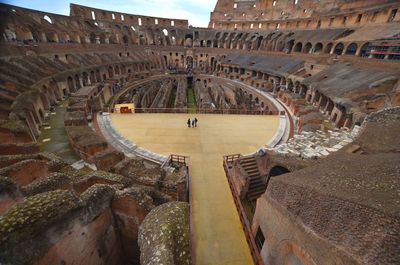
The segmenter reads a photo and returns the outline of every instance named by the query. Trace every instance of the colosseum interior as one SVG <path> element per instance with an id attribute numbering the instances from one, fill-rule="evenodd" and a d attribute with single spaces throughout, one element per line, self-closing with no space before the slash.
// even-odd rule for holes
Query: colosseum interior
<path id="1" fill-rule="evenodd" d="M 130 14 L 71 4 L 69 16 L 61 15 L 0 3 L 0 264 L 14 265 L 125 264 L 212 264 L 303 265 L 400 264 L 400 2 L 395 0 L 217 0 L 207 28 L 189 26 L 188 20 Z"/>

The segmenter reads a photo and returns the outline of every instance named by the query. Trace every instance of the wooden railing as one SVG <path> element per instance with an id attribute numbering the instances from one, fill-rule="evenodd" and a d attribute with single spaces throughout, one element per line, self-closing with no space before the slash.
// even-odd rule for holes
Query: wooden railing
<path id="1" fill-rule="evenodd" d="M 187 156 L 179 155 L 175 154 L 171 154 L 168 158 L 161 166 L 162 168 L 168 165 L 171 165 L 171 163 L 175 163 L 180 165 L 186 167 L 187 171 L 187 176 L 185 186 L 186 192 L 184 201 L 190 202 L 190 195 L 191 197 L 190 188 L 190 174 L 188 165 L 189 157 Z"/>
<path id="2" fill-rule="evenodd" d="M 224 162 L 227 161 L 225 162 L 231 163 L 241 157 L 241 154 L 234 154 L 232 155 L 228 155 L 224 156 Z"/>
<path id="3" fill-rule="evenodd" d="M 234 200 L 239 216 L 245 234 L 246 240 L 250 249 L 253 260 L 255 265 L 264 265 L 257 247 L 255 241 L 254 237 L 251 231 L 251 226 L 248 220 L 241 202 L 238 192 L 235 187 L 231 179 L 229 168 L 229 164 L 240 158 L 242 156 L 239 154 L 232 155 L 228 155 L 223 157 L 223 164 L 225 172 Z"/>
<path id="4" fill-rule="evenodd" d="M 177 163 L 182 165 L 187 166 L 187 162 L 189 158 L 189 157 L 181 155 L 173 154 L 171 154 L 169 158 L 170 162 L 173 163 Z"/>

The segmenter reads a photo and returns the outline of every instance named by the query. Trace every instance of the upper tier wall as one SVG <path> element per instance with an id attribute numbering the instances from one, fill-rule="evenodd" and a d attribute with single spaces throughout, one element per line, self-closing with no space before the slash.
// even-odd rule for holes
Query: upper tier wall
<path id="1" fill-rule="evenodd" d="M 306 29 L 356 27 L 366 25 L 388 23 L 396 22 L 400 21 L 400 16 L 398 11 L 400 7 L 400 2 L 384 0 L 364 1 L 360 0 L 352 1 L 326 0 L 318 1 L 318 4 L 311 0 L 245 0 L 247 1 L 237 0 L 233 1 L 227 0 L 219 0 L 214 10 L 211 14 L 209 27 L 219 29 L 241 29 L 245 30 L 249 29 L 253 30 L 274 29 Z"/>
<path id="2" fill-rule="evenodd" d="M 148 16 L 134 15 L 125 13 L 109 11 L 100 9 L 73 4 L 70 4 L 70 16 L 78 16 L 82 17 L 86 19 L 97 20 L 106 20 L 110 21 L 127 23 L 140 26 L 155 25 L 163 26 L 170 27 L 168 26 L 177 27 L 188 27 L 188 20 L 176 19 L 165 18 Z"/>

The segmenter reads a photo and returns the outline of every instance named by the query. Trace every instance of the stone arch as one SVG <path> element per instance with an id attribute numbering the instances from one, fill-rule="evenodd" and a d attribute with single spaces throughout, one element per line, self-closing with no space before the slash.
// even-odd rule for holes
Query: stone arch
<path id="1" fill-rule="evenodd" d="M 118 65 L 116 65 L 114 69 L 116 75 L 119 75 L 120 73 L 120 69 Z"/>
<path id="2" fill-rule="evenodd" d="M 315 53 L 319 53 L 323 51 L 323 45 L 320 41 L 319 43 L 315 44 L 313 52 Z"/>
<path id="3" fill-rule="evenodd" d="M 345 52 L 346 55 L 355 55 L 357 51 L 358 46 L 357 45 L 356 43 L 352 43 L 348 45 Z"/>
<path id="4" fill-rule="evenodd" d="M 296 43 L 296 44 L 294 48 L 294 52 L 301 52 L 302 50 L 302 48 L 303 46 L 301 42 L 300 42 Z"/>
<path id="5" fill-rule="evenodd" d="M 119 38 L 117 37 L 120 35 L 116 34 L 110 34 L 109 37 L 109 43 L 112 44 L 118 44 L 119 42 L 118 43 Z"/>
<path id="6" fill-rule="evenodd" d="M 74 33 L 73 37 L 71 41 L 75 43 L 79 43 L 77 44 L 81 43 L 81 37 L 78 33 Z"/>
<path id="7" fill-rule="evenodd" d="M 95 77 L 96 75 L 96 82 L 101 82 L 102 81 L 101 78 L 100 70 L 98 68 L 96 71 Z"/>
<path id="8" fill-rule="evenodd" d="M 60 35 L 59 37 L 59 41 L 62 43 L 67 43 L 71 42 L 71 40 L 70 36 L 67 32 L 63 31 Z"/>
<path id="9" fill-rule="evenodd" d="M 358 54 L 361 57 L 368 57 L 369 53 L 368 54 L 369 50 L 369 46 L 370 44 L 371 43 L 367 42 L 365 43 L 361 46 L 359 51 Z"/>
<path id="10" fill-rule="evenodd" d="M 121 74 L 126 74 L 126 66 L 122 64 L 120 68 L 121 68 Z"/>
<path id="11" fill-rule="evenodd" d="M 185 37 L 184 42 L 184 46 L 191 47 L 193 46 L 193 35 L 191 34 L 186 34 Z"/>
<path id="12" fill-rule="evenodd" d="M 48 89 L 46 85 L 43 85 L 42 88 L 42 90 L 40 94 L 40 97 L 43 105 L 46 110 L 49 110 L 51 102 L 50 103 L 49 97 L 49 93 Z"/>
<path id="13" fill-rule="evenodd" d="M 294 87 L 293 83 L 291 79 L 288 79 L 287 82 L 287 90 L 292 91 L 293 91 L 293 87 Z"/>
<path id="14" fill-rule="evenodd" d="M 126 45 L 130 44 L 129 43 L 129 37 L 127 35 L 123 35 L 123 43 Z"/>
<path id="15" fill-rule="evenodd" d="M 95 33 L 90 33 L 89 37 L 90 43 L 95 44 L 96 43 L 96 39 L 97 37 Z"/>
<path id="16" fill-rule="evenodd" d="M 344 46 L 344 44 L 343 43 L 340 43 L 336 44 L 336 45 L 333 52 L 337 55 L 339 55 L 343 54 Z"/>
<path id="17" fill-rule="evenodd" d="M 51 92 L 52 93 L 53 93 L 56 99 L 60 99 L 63 97 L 60 94 L 60 90 L 58 86 L 58 85 L 54 79 L 52 81 L 51 79 L 49 83 L 48 86 L 49 84 L 49 88 Z"/>
<path id="18" fill-rule="evenodd" d="M 108 72 L 109 78 L 112 78 L 114 75 L 114 71 L 112 67 L 113 66 L 109 66 L 108 68 Z"/>
<path id="19" fill-rule="evenodd" d="M 77 90 L 81 88 L 81 86 L 80 79 L 78 74 L 76 74 L 74 78 L 75 80 L 75 89 Z"/>
<path id="20" fill-rule="evenodd" d="M 32 41 L 34 40 L 32 32 L 28 29 L 19 27 L 17 27 L 15 31 L 16 37 L 17 40 L 28 41 Z"/>
<path id="21" fill-rule="evenodd" d="M 89 79 L 91 84 L 96 83 L 95 76 L 95 74 L 93 70 L 90 72 L 90 74 Z"/>
<path id="22" fill-rule="evenodd" d="M 259 36 L 258 38 L 257 36 L 256 43 L 256 48 L 255 46 L 256 50 L 260 50 L 263 39 L 263 36 Z"/>
<path id="23" fill-rule="evenodd" d="M 287 53 L 291 53 L 294 45 L 294 41 L 296 40 L 293 39 L 291 40 L 286 43 L 285 52 Z"/>
<path id="24" fill-rule="evenodd" d="M 272 167 L 269 172 L 269 176 L 272 177 L 278 176 L 283 174 L 290 173 L 290 170 L 283 166 L 277 165 L 273 167 Z"/>
<path id="25" fill-rule="evenodd" d="M 283 41 L 281 40 L 277 43 L 276 47 L 276 51 L 282 52 L 283 51 L 285 47 Z"/>
<path id="26" fill-rule="evenodd" d="M 70 92 L 74 92 L 75 91 L 75 87 L 73 79 L 70 75 L 67 79 L 67 84 Z"/>
<path id="27" fill-rule="evenodd" d="M 310 53 L 310 52 L 312 48 L 312 44 L 309 42 L 308 41 L 304 47 L 303 52 L 304 53 Z"/>
<path id="28" fill-rule="evenodd" d="M 82 80 L 83 86 L 85 86 L 89 85 L 90 81 L 89 83 L 89 77 L 87 73 L 88 72 L 83 72 L 82 75 Z"/>
<path id="29" fill-rule="evenodd" d="M 55 43 L 59 42 L 58 34 L 55 32 L 50 32 L 46 34 L 47 43 L 48 42 L 55 42 Z"/>
<path id="30" fill-rule="evenodd" d="M 325 48 L 324 51 L 324 53 L 331 53 L 332 47 L 333 47 L 333 43 L 328 43 Z"/>

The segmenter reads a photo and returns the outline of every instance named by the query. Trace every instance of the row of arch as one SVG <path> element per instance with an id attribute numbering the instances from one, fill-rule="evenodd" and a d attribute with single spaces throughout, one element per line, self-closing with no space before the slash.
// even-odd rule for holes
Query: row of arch
<path id="1" fill-rule="evenodd" d="M 92 31 L 85 36 L 74 31 L 70 32 L 57 32 L 52 30 L 44 32 L 29 26 L 19 27 L 15 29 L 16 38 L 28 41 L 33 41 L 67 43 L 117 44 L 132 45 L 186 46 L 190 47 L 195 46 L 211 48 L 275 51 L 279 52 L 292 53 L 320 54 L 353 55 L 365 57 L 381 58 L 371 56 L 370 52 L 372 48 L 369 42 L 353 42 L 349 43 L 330 41 L 311 42 L 295 41 L 293 32 L 273 32 L 266 35 L 261 35 L 257 33 L 241 32 L 217 32 L 212 39 L 199 39 L 199 32 L 189 33 L 185 29 L 180 32 L 176 29 L 148 28 L 143 28 L 139 31 L 133 26 L 114 24 L 115 31 L 109 32 L 103 32 L 91 22 L 86 21 L 87 25 Z M 351 31 L 344 31 L 342 34 L 346 35 L 351 34 Z"/>
<path id="2" fill-rule="evenodd" d="M 233 79 L 238 78 L 240 81 L 245 82 L 242 76 L 247 72 L 249 72 L 253 78 L 250 85 L 260 89 L 259 85 L 255 86 L 255 84 L 259 82 L 264 83 L 269 83 L 270 91 L 279 96 L 277 97 L 284 96 L 279 92 L 290 92 L 299 95 L 309 103 L 315 104 L 327 114 L 332 122 L 338 127 L 344 127 L 342 126 L 351 127 L 352 125 L 352 115 L 347 113 L 344 107 L 336 103 L 331 99 L 318 91 L 307 86 L 298 81 L 295 81 L 290 78 L 272 75 L 258 71 L 251 71 L 244 68 L 228 66 L 229 65 L 222 65 L 219 61 L 215 69 L 216 73 L 221 72 Z M 284 97 L 280 100 L 288 106 L 290 106 L 289 98 Z M 231 75 L 231 73 L 236 73 L 236 75 Z"/>
<path id="3" fill-rule="evenodd" d="M 142 28 L 140 31 L 133 26 L 129 27 L 128 25 L 114 25 L 114 31 L 108 32 L 103 31 L 91 22 L 86 21 L 85 24 L 88 29 L 86 35 L 73 30 L 71 32 L 63 31 L 58 31 L 51 29 L 40 29 L 40 27 L 22 26 L 15 27 L 12 38 L 8 39 L 11 40 L 22 41 L 26 43 L 32 42 L 37 43 L 41 42 L 58 43 L 76 43 L 109 44 L 158 45 L 166 46 L 169 45 L 184 45 L 184 39 L 179 37 L 176 29 L 169 30 L 165 28 L 164 29 L 156 28 Z"/>
<path id="4" fill-rule="evenodd" d="M 277 32 L 271 33 L 266 36 L 256 34 L 244 33 L 224 33 L 220 32 L 215 35 L 214 40 L 200 40 L 200 46 L 203 47 L 223 48 L 232 49 L 257 50 L 275 51 L 289 53 L 295 52 L 300 53 L 311 53 L 318 54 L 322 53 L 342 55 L 358 55 L 364 57 L 368 56 L 369 52 L 371 49 L 369 42 L 360 43 L 354 42 L 349 43 L 337 42 L 306 42 L 297 41 L 291 37 L 294 33 L 283 34 L 282 32 Z"/>
<path id="5" fill-rule="evenodd" d="M 316 54 L 323 53 L 341 55 L 357 55 L 363 57 L 368 56 L 370 48 L 370 43 L 368 42 L 360 45 L 354 42 L 350 43 L 346 45 L 341 42 L 335 44 L 330 42 L 325 45 L 320 42 L 314 44 L 314 45 L 310 42 L 304 43 L 304 46 L 302 42 L 297 42 L 294 46 L 292 42 L 288 44 L 288 52 L 307 53 L 314 53 Z"/>
<path id="6" fill-rule="evenodd" d="M 27 116 L 30 117 L 28 123 L 32 130 L 33 131 L 38 132 L 38 126 L 44 122 L 45 116 L 45 112 L 49 110 L 51 106 L 64 97 L 79 90 L 80 88 L 102 82 L 110 78 L 120 78 L 117 76 L 128 74 L 138 73 L 150 71 L 152 67 L 150 63 L 134 63 L 129 65 L 121 64 L 117 64 L 86 71 L 67 76 L 65 80 L 65 85 L 60 85 L 64 82 L 53 79 L 41 85 L 40 90 L 40 96 L 37 102 L 33 102 L 31 106 L 27 106 L 27 110 L 31 113 Z"/>

